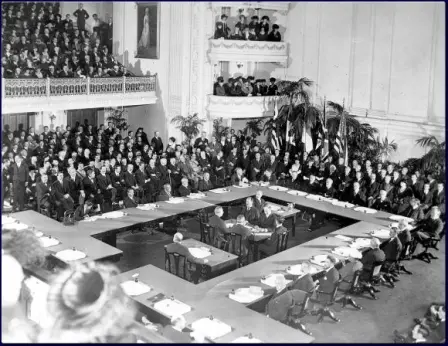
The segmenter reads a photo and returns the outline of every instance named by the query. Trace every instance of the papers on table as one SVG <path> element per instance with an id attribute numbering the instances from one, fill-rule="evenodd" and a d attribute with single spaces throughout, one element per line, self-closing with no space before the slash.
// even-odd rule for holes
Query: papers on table
<path id="1" fill-rule="evenodd" d="M 93 222 L 99 219 L 104 219 L 104 217 L 99 215 L 95 215 L 95 216 L 88 217 L 81 221 L 86 222 Z"/>
<path id="2" fill-rule="evenodd" d="M 346 241 L 351 241 L 354 239 L 343 235 L 336 235 L 335 237 L 341 240 Z"/>
<path id="3" fill-rule="evenodd" d="M 55 256 L 62 260 L 66 262 L 70 261 L 74 261 L 82 259 L 86 257 L 86 255 L 84 252 L 76 250 L 71 249 L 67 249 L 65 250 L 59 251 L 59 252 L 55 254 Z"/>
<path id="4" fill-rule="evenodd" d="M 313 256 L 310 260 L 310 262 L 317 265 L 321 267 L 325 267 L 327 263 L 328 255 L 315 255 L 317 256 Z"/>
<path id="5" fill-rule="evenodd" d="M 237 185 L 233 185 L 234 187 L 239 188 L 246 188 L 250 186 L 250 185 L 246 183 L 244 183 Z"/>
<path id="6" fill-rule="evenodd" d="M 28 229 L 28 225 L 21 223 L 13 222 L 15 223 L 2 224 L 2 229 L 9 230 L 16 230 L 18 231 Z"/>
<path id="7" fill-rule="evenodd" d="M 145 204 L 137 206 L 136 208 L 142 210 L 152 210 L 156 208 L 156 204 L 151 204 L 151 203 L 149 204 Z"/>
<path id="8" fill-rule="evenodd" d="M 280 211 L 282 207 L 283 206 L 273 204 L 269 204 L 271 208 L 272 211 L 275 212 Z"/>
<path id="9" fill-rule="evenodd" d="M 264 343 L 261 340 L 254 338 L 250 336 L 243 336 L 238 338 L 231 342 L 234 343 Z"/>
<path id="10" fill-rule="evenodd" d="M 318 201 L 321 200 L 322 197 L 318 195 L 309 194 L 305 197 L 308 199 L 314 200 Z"/>
<path id="11" fill-rule="evenodd" d="M 225 335 L 231 332 L 233 330 L 230 326 L 215 318 L 211 319 L 209 317 L 205 317 L 196 321 L 192 323 L 191 328 L 193 331 L 198 332 L 208 338 L 212 340 L 216 339 Z"/>
<path id="12" fill-rule="evenodd" d="M 362 258 L 362 254 L 355 248 L 349 247 L 336 247 L 332 252 L 337 255 L 344 257 L 350 257 L 358 259 L 360 259 Z"/>
<path id="13" fill-rule="evenodd" d="M 211 253 L 210 249 L 203 247 L 199 247 L 201 248 L 188 248 L 189 251 L 192 256 L 200 259 L 205 258 L 211 255 Z"/>
<path id="14" fill-rule="evenodd" d="M 321 199 L 319 200 L 324 201 L 330 203 L 334 202 L 336 200 L 333 198 L 325 197 L 321 197 Z"/>
<path id="15" fill-rule="evenodd" d="M 191 311 L 191 307 L 188 305 L 181 302 L 176 299 L 172 299 L 166 298 L 154 304 L 154 309 L 155 309 L 170 317 L 176 316 L 183 315 Z"/>
<path id="16" fill-rule="evenodd" d="M 272 273 L 261 279 L 261 283 L 271 287 L 277 287 L 277 281 L 280 280 L 284 280 L 284 282 L 286 285 L 293 281 L 285 279 L 283 274 L 279 273 Z"/>
<path id="17" fill-rule="evenodd" d="M 346 208 L 353 208 L 354 206 L 354 205 L 350 203 L 337 200 L 333 200 L 331 203 L 336 206 L 338 206 Z"/>
<path id="18" fill-rule="evenodd" d="M 260 186 L 265 187 L 269 186 L 269 182 L 261 182 L 253 181 L 255 182 L 250 182 L 251 185 L 256 186 Z"/>
<path id="19" fill-rule="evenodd" d="M 252 287 L 244 288 L 240 288 L 229 294 L 229 298 L 240 303 L 246 304 L 254 301 L 263 297 L 264 293 L 264 292 L 260 287 L 254 286 L 250 286 Z"/>
<path id="20" fill-rule="evenodd" d="M 369 208 L 361 207 L 357 207 L 353 210 L 360 212 L 366 213 L 369 214 L 373 214 L 377 213 L 377 210 Z"/>
<path id="21" fill-rule="evenodd" d="M 174 204 L 179 204 L 184 202 L 185 200 L 182 198 L 176 197 L 174 197 L 166 201 L 167 203 Z"/>
<path id="22" fill-rule="evenodd" d="M 8 216 L 2 215 L 2 225 L 5 225 L 10 224 L 16 222 L 16 219 L 12 217 Z"/>
<path id="23" fill-rule="evenodd" d="M 305 261 L 304 263 L 296 265 L 291 266 L 286 269 L 286 272 L 289 274 L 299 276 L 303 276 L 307 274 L 311 274 L 312 275 L 320 271 L 319 270 L 319 269 L 314 266 L 309 264 Z"/>
<path id="24" fill-rule="evenodd" d="M 225 188 L 216 188 L 218 189 L 213 189 L 208 191 L 211 192 L 221 194 L 229 192 L 229 189 Z"/>
<path id="25" fill-rule="evenodd" d="M 191 194 L 186 197 L 193 199 L 198 199 L 206 197 L 205 194 L 201 193 L 189 193 Z"/>
<path id="26" fill-rule="evenodd" d="M 281 191 L 283 192 L 288 190 L 288 188 L 280 186 L 276 186 L 278 185 L 275 186 L 271 186 L 268 188 L 276 191 Z"/>
<path id="27" fill-rule="evenodd" d="M 228 228 L 232 228 L 235 224 L 236 223 L 226 223 L 226 227 Z"/>
<path id="28" fill-rule="evenodd" d="M 414 219 L 398 215 L 392 215 L 388 218 L 395 221 L 399 221 L 403 220 L 408 222 L 409 223 L 414 222 Z"/>
<path id="29" fill-rule="evenodd" d="M 37 235 L 35 236 L 39 238 L 43 236 L 43 232 L 36 230 L 35 229 L 34 234 Z"/>
<path id="30" fill-rule="evenodd" d="M 370 245 L 371 240 L 368 238 L 356 238 L 350 245 L 350 247 L 353 247 L 357 249 L 367 248 L 371 246 Z"/>
<path id="31" fill-rule="evenodd" d="M 390 231 L 386 229 L 378 229 L 380 230 L 375 230 L 371 232 L 371 236 L 374 237 L 382 239 L 389 239 L 390 237 Z"/>
<path id="32" fill-rule="evenodd" d="M 108 219 L 112 219 L 119 218 L 125 216 L 125 214 L 121 211 L 114 211 L 106 213 L 105 213 L 101 216 L 104 218 Z"/>
<path id="33" fill-rule="evenodd" d="M 139 281 L 136 282 L 135 280 L 130 280 L 120 284 L 120 285 L 125 293 L 130 296 L 138 296 L 146 293 L 151 291 L 151 288 L 147 285 Z"/>
<path id="34" fill-rule="evenodd" d="M 39 237 L 41 238 L 39 239 L 43 247 L 45 248 L 53 246 L 60 244 L 60 241 L 55 238 L 44 236 L 43 237 Z"/>
<path id="35" fill-rule="evenodd" d="M 291 190 L 286 193 L 296 196 L 304 196 L 308 195 L 308 193 L 301 191 L 295 190 Z"/>

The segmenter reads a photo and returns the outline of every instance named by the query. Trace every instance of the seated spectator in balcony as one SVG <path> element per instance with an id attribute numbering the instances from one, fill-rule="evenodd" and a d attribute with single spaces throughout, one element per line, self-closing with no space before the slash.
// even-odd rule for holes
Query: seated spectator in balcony
<path id="1" fill-rule="evenodd" d="M 240 33 L 244 31 L 244 27 L 245 28 L 247 24 L 246 23 L 246 17 L 244 15 L 240 15 L 239 18 L 238 22 L 235 24 L 235 28 L 238 28 Z"/>
<path id="2" fill-rule="evenodd" d="M 260 88 L 262 96 L 265 96 L 267 94 L 268 90 L 268 86 L 266 84 L 266 79 L 262 79 L 260 80 L 261 84 Z"/>
<path id="3" fill-rule="evenodd" d="M 45 77 L 40 66 L 38 64 L 35 69 L 34 76 L 36 78 L 41 79 L 45 78 Z"/>
<path id="4" fill-rule="evenodd" d="M 222 22 L 217 22 L 216 25 L 216 27 L 214 35 L 214 39 L 226 39 L 228 36 L 226 32 L 224 31 L 223 24 Z"/>
<path id="5" fill-rule="evenodd" d="M 242 93 L 242 96 L 252 96 L 253 90 L 253 89 L 248 79 L 243 79 L 243 85 L 241 89 Z"/>
<path id="6" fill-rule="evenodd" d="M 248 26 L 246 26 L 243 31 L 241 35 L 241 40 L 250 40 L 251 35 L 250 34 L 250 30 Z"/>
<path id="7" fill-rule="evenodd" d="M 277 95 L 278 91 L 278 88 L 276 84 L 275 85 L 276 79 L 273 77 L 271 77 L 270 80 L 270 85 L 268 87 L 267 94 L 268 96 L 272 96 Z"/>
<path id="8" fill-rule="evenodd" d="M 275 23 L 272 27 L 272 31 L 269 33 L 268 37 L 268 41 L 275 42 L 280 42 L 281 40 L 281 35 L 279 31 L 278 32 L 279 26 L 276 24 Z"/>
<path id="9" fill-rule="evenodd" d="M 252 95 L 255 96 L 262 96 L 261 83 L 261 79 L 257 79 L 254 84 L 253 89 Z"/>
<path id="10" fill-rule="evenodd" d="M 251 21 L 248 26 L 248 27 L 251 32 L 252 28 L 256 37 L 260 31 L 260 27 L 259 18 L 258 16 L 253 16 L 251 17 Z"/>
<path id="11" fill-rule="evenodd" d="M 223 77 L 218 77 L 216 84 L 215 82 L 214 91 L 214 95 L 219 96 L 226 96 L 226 93 L 224 85 L 224 81 Z"/>
<path id="12" fill-rule="evenodd" d="M 108 72 L 111 77 L 121 77 L 122 75 L 119 69 L 118 65 L 114 65 L 112 70 Z"/>
<path id="13" fill-rule="evenodd" d="M 261 22 L 259 26 L 260 26 L 260 31 L 261 33 L 261 29 L 265 29 L 263 30 L 267 33 L 265 34 L 269 33 L 269 31 L 270 25 L 269 27 L 270 18 L 266 15 L 262 17 Z"/>
<path id="14" fill-rule="evenodd" d="M 233 96 L 243 96 L 242 87 L 238 80 L 233 79 L 232 82 L 233 83 L 230 90 L 230 95 Z"/>
<path id="15" fill-rule="evenodd" d="M 257 41 L 258 39 L 258 35 L 255 29 L 253 28 L 249 28 L 249 31 L 248 40 L 253 41 Z"/>
<path id="16" fill-rule="evenodd" d="M 268 39 L 268 31 L 267 33 L 263 27 L 260 30 L 260 32 L 257 36 L 257 40 L 260 41 L 267 41 Z"/>

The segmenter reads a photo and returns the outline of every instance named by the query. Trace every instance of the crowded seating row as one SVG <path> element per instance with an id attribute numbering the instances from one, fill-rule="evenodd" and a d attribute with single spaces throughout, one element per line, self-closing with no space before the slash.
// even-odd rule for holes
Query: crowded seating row
<path id="1" fill-rule="evenodd" d="M 269 79 L 270 85 L 266 85 L 266 79 L 255 79 L 252 75 L 245 78 L 241 76 L 236 78 L 229 78 L 227 83 L 224 82 L 224 78 L 221 76 L 217 78 L 217 82 L 214 85 L 214 95 L 219 96 L 275 96 L 278 92 L 278 88 L 276 84 L 276 79 L 272 77 Z"/>

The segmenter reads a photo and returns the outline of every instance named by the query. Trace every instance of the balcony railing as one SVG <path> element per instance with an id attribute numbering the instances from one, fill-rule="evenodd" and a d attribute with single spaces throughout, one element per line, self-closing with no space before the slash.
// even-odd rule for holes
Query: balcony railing
<path id="1" fill-rule="evenodd" d="M 30 79 L 3 79 L 3 98 L 7 99 L 62 96 L 73 95 L 108 94 L 116 94 L 146 92 L 155 92 L 156 88 L 156 75 L 147 77 L 128 77 L 84 78 Z"/>
<path id="2" fill-rule="evenodd" d="M 243 61 L 266 62 L 274 62 L 286 64 L 288 57 L 288 46 L 286 42 L 253 41 L 240 40 L 210 39 L 210 44 L 209 57 L 212 62 L 227 61 Z"/>
<path id="3" fill-rule="evenodd" d="M 208 100 L 208 105 L 207 109 L 209 113 L 210 117 L 235 118 L 252 118 L 270 116 L 274 116 L 275 101 L 279 102 L 279 96 L 257 96 L 241 97 L 221 96 L 209 95 Z M 278 108 L 280 108 L 280 103 L 277 104 Z"/>
<path id="4" fill-rule="evenodd" d="M 257 8 L 266 10 L 281 11 L 288 11 L 289 7 L 289 2 L 235 2 L 228 1 L 230 2 L 212 2 L 212 7 L 230 7 L 247 8 L 251 8 L 255 9 Z"/>

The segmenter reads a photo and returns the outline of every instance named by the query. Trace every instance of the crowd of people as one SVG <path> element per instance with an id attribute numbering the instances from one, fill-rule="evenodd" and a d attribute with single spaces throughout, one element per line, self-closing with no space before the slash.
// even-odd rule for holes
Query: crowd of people
<path id="1" fill-rule="evenodd" d="M 272 25 L 272 29 L 270 32 L 270 20 L 268 16 L 263 16 L 260 21 L 257 15 L 252 16 L 248 25 L 246 22 L 246 18 L 243 14 L 239 16 L 239 21 L 236 23 L 233 34 L 227 23 L 228 16 L 224 14 L 221 16 L 221 20 L 216 23 L 215 33 L 213 39 L 220 39 L 244 40 L 257 41 L 262 41 L 281 42 L 281 35 L 279 31 L 279 27 L 276 23 Z"/>
<path id="2" fill-rule="evenodd" d="M 276 78 L 272 77 L 269 80 L 270 85 L 266 85 L 266 79 L 256 79 L 252 76 L 244 77 L 240 76 L 235 78 L 231 77 L 228 79 L 227 83 L 224 82 L 224 78 L 220 75 L 214 85 L 214 95 L 219 96 L 274 96 L 278 94 L 278 88 L 276 84 Z"/>
<path id="3" fill-rule="evenodd" d="M 112 18 L 109 18 L 107 23 L 101 22 L 97 14 L 93 14 L 94 23 L 91 32 L 86 29 L 86 20 L 89 16 L 82 3 L 79 4 L 79 9 L 74 12 L 75 21 L 67 13 L 64 20 L 60 12 L 60 3 L 28 2 L 3 2 L 2 7 L 2 78 L 62 78 L 111 77 L 128 76 L 132 74 L 112 56 Z"/>

